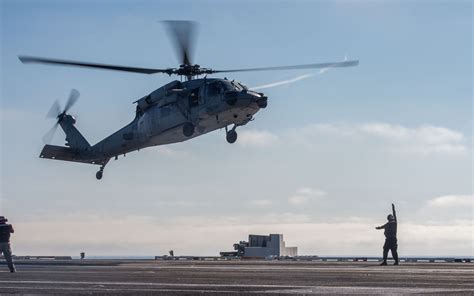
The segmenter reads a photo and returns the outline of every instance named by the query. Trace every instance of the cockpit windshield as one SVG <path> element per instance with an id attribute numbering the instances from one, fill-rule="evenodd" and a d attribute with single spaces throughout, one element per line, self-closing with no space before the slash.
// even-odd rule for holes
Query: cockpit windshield
<path id="1" fill-rule="evenodd" d="M 235 90 L 240 91 L 247 90 L 247 87 L 237 81 L 233 80 L 232 79 L 231 83 L 233 86 Z"/>
<path id="2" fill-rule="evenodd" d="M 207 93 L 209 96 L 213 96 L 226 93 L 226 92 L 235 91 L 242 92 L 240 91 L 248 90 L 248 88 L 244 85 L 234 80 L 231 81 L 227 80 L 217 80 L 212 82 L 207 85 Z"/>
<path id="3" fill-rule="evenodd" d="M 214 96 L 215 95 L 222 94 L 228 91 L 231 91 L 235 89 L 234 85 L 231 82 L 227 81 L 218 80 L 210 83 L 209 83 L 207 88 L 208 90 L 208 95 Z"/>

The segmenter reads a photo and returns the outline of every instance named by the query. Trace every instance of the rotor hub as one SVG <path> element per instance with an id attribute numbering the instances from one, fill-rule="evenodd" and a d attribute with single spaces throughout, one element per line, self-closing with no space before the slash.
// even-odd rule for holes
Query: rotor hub
<path id="1" fill-rule="evenodd" d="M 192 65 L 186 64 L 181 64 L 179 68 L 171 70 L 169 74 L 170 75 L 175 74 L 173 75 L 188 76 L 192 76 L 191 77 L 205 74 L 209 74 L 213 73 L 212 69 L 205 68 L 201 68 L 201 66 L 197 64 Z"/>

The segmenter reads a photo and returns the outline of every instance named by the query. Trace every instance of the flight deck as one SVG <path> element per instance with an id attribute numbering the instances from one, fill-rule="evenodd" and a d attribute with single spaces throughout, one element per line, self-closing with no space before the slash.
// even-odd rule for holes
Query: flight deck
<path id="1" fill-rule="evenodd" d="M 0 264 L 0 294 L 39 294 L 50 295 L 54 294 L 137 295 L 191 295 L 198 294 L 237 295 L 241 294 L 290 295 L 300 294 L 305 295 L 349 294 L 370 295 L 405 294 L 444 295 L 474 295 L 474 264 L 465 262 L 457 263 L 422 262 L 412 263 L 403 263 L 398 266 L 379 266 L 378 262 L 364 261 L 353 262 L 270 260 L 131 260 L 97 260 L 91 259 L 75 260 L 16 260 L 18 273 L 10 273 L 6 267 Z"/>

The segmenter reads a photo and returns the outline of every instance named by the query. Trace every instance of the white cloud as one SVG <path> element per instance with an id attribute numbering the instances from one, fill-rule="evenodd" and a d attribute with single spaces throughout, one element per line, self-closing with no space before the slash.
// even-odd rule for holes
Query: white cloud
<path id="1" fill-rule="evenodd" d="M 423 217 L 424 222 L 436 225 L 445 225 L 449 223 L 456 223 L 461 220 L 470 219 L 472 224 L 474 205 L 474 195 L 458 195 L 452 194 L 437 197 L 426 200 L 422 207 L 416 212 L 417 219 Z"/>
<path id="2" fill-rule="evenodd" d="M 465 207 L 473 207 L 474 205 L 474 196 L 472 195 L 445 195 L 447 196 L 443 196 L 437 197 L 428 201 L 427 204 L 428 207 L 437 208 L 442 208 Z"/>
<path id="3" fill-rule="evenodd" d="M 327 193 L 324 191 L 319 189 L 315 189 L 308 187 L 303 187 L 297 190 L 297 194 L 303 194 L 309 196 L 325 196 Z"/>
<path id="4" fill-rule="evenodd" d="M 267 213 L 262 215 L 216 216 L 183 216 L 170 219 L 161 219 L 157 217 L 125 216 L 115 217 L 71 215 L 65 215 L 61 217 L 37 217 L 37 221 L 20 222 L 14 223 L 16 231 L 13 237 L 13 248 L 16 254 L 56 254 L 75 255 L 84 250 L 89 255 L 156 255 L 165 254 L 172 248 L 178 255 L 217 255 L 219 251 L 230 250 L 236 241 L 247 239 L 249 233 L 256 234 L 283 233 L 287 245 L 298 246 L 300 254 L 331 255 L 380 255 L 383 242 L 383 232 L 373 229 L 381 221 L 371 221 L 364 218 L 358 219 L 342 219 L 338 222 L 314 222 L 308 216 L 291 213 Z M 472 255 L 472 221 L 459 221 L 455 223 L 436 225 L 404 221 L 399 223 L 398 233 L 400 254 L 432 256 L 437 255 Z"/>
<path id="5" fill-rule="evenodd" d="M 267 207 L 272 205 L 274 203 L 270 200 L 266 199 L 260 199 L 258 200 L 253 200 L 249 202 L 248 201 L 248 205 L 258 207 Z"/>
<path id="6" fill-rule="evenodd" d="M 196 207 L 205 205 L 207 206 L 212 205 L 208 202 L 196 201 L 175 200 L 174 200 L 159 200 L 161 201 L 157 201 L 153 204 L 156 206 L 163 207 Z"/>
<path id="7" fill-rule="evenodd" d="M 289 197 L 288 199 L 288 203 L 292 204 L 297 206 L 305 204 L 312 200 L 325 196 L 327 194 L 325 191 L 308 187 L 303 187 L 296 190 L 296 194 Z"/>
<path id="8" fill-rule="evenodd" d="M 309 197 L 308 196 L 296 195 L 295 195 L 288 198 L 288 202 L 293 205 L 301 205 L 307 203 L 309 201 Z"/>
<path id="9" fill-rule="evenodd" d="M 409 151 L 423 154 L 440 153 L 456 154 L 466 152 L 465 142 L 465 138 L 463 134 L 444 127 L 430 126 L 422 126 L 414 128 L 409 128 L 398 125 L 392 125 L 384 123 L 373 123 L 371 124 L 365 124 L 357 127 L 362 131 L 370 135 L 380 137 L 403 146 L 403 148 Z"/>
<path id="10" fill-rule="evenodd" d="M 444 127 L 425 125 L 411 128 L 400 125 L 396 125 L 387 123 L 363 123 L 361 124 L 317 124 L 298 129 L 291 131 L 291 137 L 306 141 L 313 138 L 315 134 L 320 134 L 331 135 L 339 137 L 365 137 L 377 139 L 381 141 L 390 149 L 400 152 L 425 155 L 436 154 L 446 154 L 455 155 L 467 153 L 466 138 L 463 133 Z"/>
<path id="11" fill-rule="evenodd" d="M 278 137 L 274 134 L 267 131 L 249 130 L 242 130 L 239 134 L 238 142 L 241 146 L 246 147 L 261 147 L 261 148 L 270 146 L 274 144 L 274 143 L 278 141 Z"/>
<path id="12" fill-rule="evenodd" d="M 177 157 L 188 156 L 189 154 L 189 152 L 182 150 L 180 150 L 176 148 L 172 148 L 168 146 L 159 146 L 155 148 L 154 147 L 154 152 L 157 152 L 162 155 L 168 157 Z"/>

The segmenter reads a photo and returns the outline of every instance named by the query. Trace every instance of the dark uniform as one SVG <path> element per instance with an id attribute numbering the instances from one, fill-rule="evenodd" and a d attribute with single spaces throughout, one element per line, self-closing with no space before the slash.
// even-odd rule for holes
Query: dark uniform
<path id="1" fill-rule="evenodd" d="M 11 272 L 16 272 L 15 267 L 13 263 L 12 257 L 12 253 L 10 243 L 10 234 L 15 232 L 11 224 L 6 224 L 6 222 L 9 221 L 2 216 L 0 216 L 0 254 L 4 253 L 3 254 L 3 255 L 6 261 Z"/>
<path id="2" fill-rule="evenodd" d="M 389 250 L 391 251 L 393 259 L 395 260 L 395 265 L 399 265 L 399 260 L 397 250 L 398 246 L 397 241 L 397 221 L 395 209 L 394 205 L 392 203 L 392 209 L 393 215 L 388 215 L 387 219 L 389 219 L 387 223 L 381 226 L 376 227 L 376 229 L 384 229 L 384 234 L 386 238 L 383 248 L 383 261 L 381 265 L 387 265 L 387 259 Z"/>

